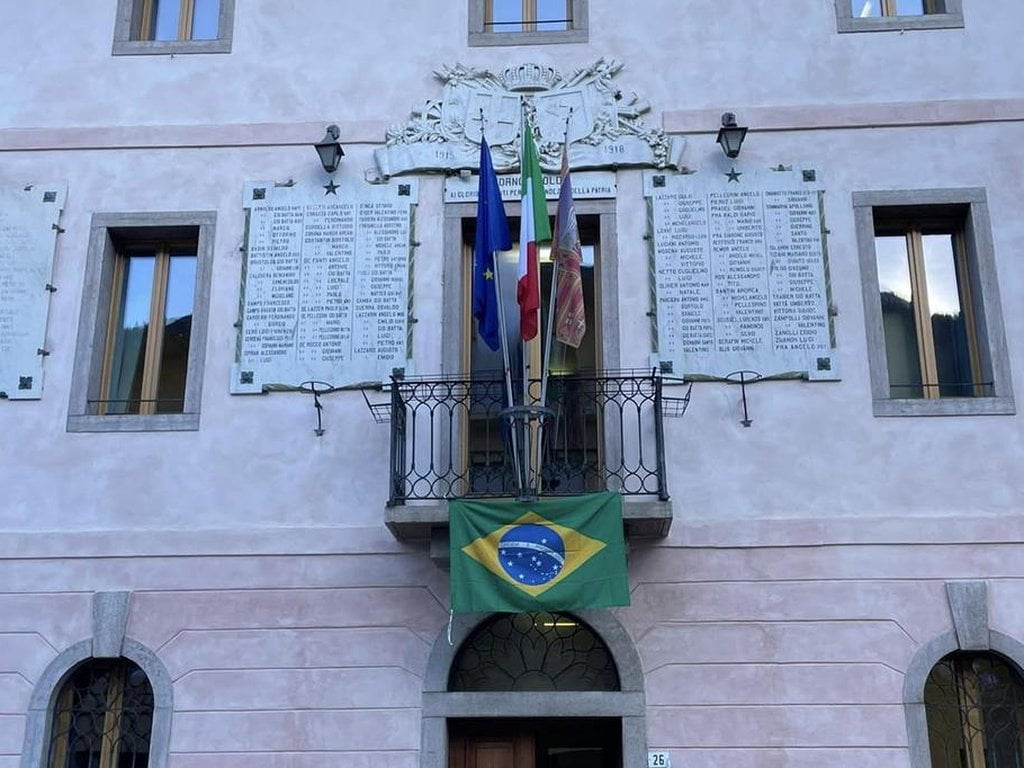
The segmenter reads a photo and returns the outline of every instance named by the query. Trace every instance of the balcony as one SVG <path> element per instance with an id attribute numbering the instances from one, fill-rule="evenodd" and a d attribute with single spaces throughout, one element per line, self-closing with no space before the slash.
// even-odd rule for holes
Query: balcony
<path id="1" fill-rule="evenodd" d="M 663 389 L 680 381 L 668 381 L 654 372 L 629 371 L 549 377 L 546 408 L 530 407 L 528 419 L 516 419 L 507 408 L 507 386 L 502 376 L 395 378 L 386 388 L 391 401 L 369 405 L 377 419 L 390 422 L 389 498 L 386 522 L 398 538 L 428 538 L 434 528 L 447 527 L 447 499 L 458 497 L 481 498 L 514 497 L 521 494 L 520 480 L 528 475 L 542 496 L 561 496 L 612 489 L 626 497 L 624 511 L 627 533 L 636 536 L 666 536 L 672 516 L 666 479 L 664 416 L 682 415 L 689 398 L 689 387 L 671 390 L 680 396 L 668 396 Z M 541 381 L 530 381 L 531 400 L 539 404 Z"/>

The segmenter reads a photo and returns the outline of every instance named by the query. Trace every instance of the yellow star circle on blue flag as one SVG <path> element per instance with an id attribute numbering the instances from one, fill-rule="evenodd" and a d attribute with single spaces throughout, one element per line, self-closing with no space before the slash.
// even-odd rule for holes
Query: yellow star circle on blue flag
<path id="1" fill-rule="evenodd" d="M 560 583 L 604 548 L 606 544 L 565 526 L 554 523 L 530 511 L 514 521 L 470 542 L 462 550 L 496 576 L 535 598 Z"/>

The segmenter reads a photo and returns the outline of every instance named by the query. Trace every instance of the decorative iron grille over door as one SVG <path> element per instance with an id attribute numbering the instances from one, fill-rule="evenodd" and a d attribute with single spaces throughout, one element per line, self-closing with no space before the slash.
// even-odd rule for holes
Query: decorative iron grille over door
<path id="1" fill-rule="evenodd" d="M 47 768 L 147 768 L 154 704 L 152 688 L 144 672 L 127 658 L 108 661 L 91 661 L 79 667 L 64 684 L 58 696 L 53 716 Z"/>
<path id="2" fill-rule="evenodd" d="M 932 669 L 925 686 L 925 701 L 932 768 L 1024 768 L 1024 746 L 1021 741 L 1024 730 L 1024 685 L 1018 672 L 998 656 L 987 653 L 954 653 L 944 658 Z"/>
<path id="3" fill-rule="evenodd" d="M 448 687 L 450 691 L 620 691 L 619 677 L 612 654 L 597 634 L 578 618 L 559 613 L 497 614 L 477 628 L 464 642 L 452 665 Z"/>

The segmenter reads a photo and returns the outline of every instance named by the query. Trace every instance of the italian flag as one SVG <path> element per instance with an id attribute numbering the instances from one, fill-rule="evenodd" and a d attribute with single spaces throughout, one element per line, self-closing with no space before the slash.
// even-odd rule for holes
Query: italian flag
<path id="1" fill-rule="evenodd" d="M 523 340 L 533 339 L 538 334 L 540 301 L 538 246 L 539 241 L 550 241 L 551 233 L 541 170 L 529 120 L 524 116 L 521 160 L 522 178 L 522 206 L 519 251 L 517 298 L 520 309 L 520 333 Z"/>

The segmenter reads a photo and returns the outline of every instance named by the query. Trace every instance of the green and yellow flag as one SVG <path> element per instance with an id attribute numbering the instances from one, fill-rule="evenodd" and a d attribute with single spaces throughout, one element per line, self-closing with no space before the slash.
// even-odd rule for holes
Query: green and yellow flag
<path id="1" fill-rule="evenodd" d="M 599 608 L 630 604 L 622 522 L 621 495 L 606 492 L 525 502 L 510 500 L 461 500 L 449 502 L 451 583 L 451 610 L 458 612 L 487 611 L 528 612 Z"/>

